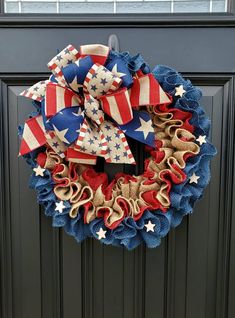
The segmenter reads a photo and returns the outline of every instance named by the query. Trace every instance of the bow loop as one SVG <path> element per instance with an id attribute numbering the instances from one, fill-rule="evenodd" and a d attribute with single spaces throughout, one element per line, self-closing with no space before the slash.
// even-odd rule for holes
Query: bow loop
<path id="1" fill-rule="evenodd" d="M 60 111 L 65 108 L 70 107 L 78 106 L 83 104 L 83 100 L 82 97 L 75 93 L 71 90 L 68 88 L 55 83 L 50 82 L 46 85 L 45 100 L 45 115 L 46 117 L 50 117 L 54 115 Z"/>
<path id="2" fill-rule="evenodd" d="M 122 86 L 129 88 L 131 87 L 133 83 L 133 79 L 131 74 L 126 63 L 123 59 L 116 57 L 110 61 L 107 65 L 106 68 L 112 72 L 113 74 L 122 79 Z"/>
<path id="3" fill-rule="evenodd" d="M 80 57 L 80 53 L 71 45 L 69 45 L 58 54 L 47 64 L 49 69 L 50 69 L 55 76 L 59 84 L 64 85 L 66 85 L 66 82 L 61 69 L 70 63 L 75 61 Z"/>
<path id="4" fill-rule="evenodd" d="M 111 72 L 106 68 L 100 64 L 96 63 L 91 68 L 87 74 L 87 75 L 84 82 L 84 87 L 83 89 L 84 93 L 89 94 L 96 98 L 98 98 L 103 95 L 109 92 L 113 92 L 118 89 L 122 82 L 122 80 Z"/>
<path id="5" fill-rule="evenodd" d="M 109 47 L 99 44 L 91 44 L 89 45 L 81 45 L 80 48 L 80 53 L 81 57 L 90 56 L 94 62 L 94 63 L 98 63 L 102 65 L 104 65 L 106 61 L 110 51 Z"/>
<path id="6" fill-rule="evenodd" d="M 59 139 L 67 145 L 69 145 L 73 143 L 77 138 L 80 130 L 80 126 L 81 126 L 84 120 L 84 112 L 81 112 L 81 108 L 79 107 L 73 107 L 71 108 L 66 108 L 61 111 L 60 111 L 50 119 L 50 124 L 52 125 L 55 132 Z"/>
<path id="7" fill-rule="evenodd" d="M 94 64 L 92 59 L 90 56 L 86 56 L 86 57 L 78 59 L 73 63 L 71 63 L 66 66 L 62 68 L 62 72 L 65 79 L 69 87 L 73 90 L 79 93 L 79 89 L 83 87 L 83 83 L 85 79 L 88 72 L 93 65 Z"/>
<path id="8" fill-rule="evenodd" d="M 45 93 L 46 87 L 49 81 L 47 80 L 45 81 L 40 81 L 29 88 L 20 93 L 21 96 L 24 96 L 34 100 L 40 102 L 42 101 L 45 95 Z"/>

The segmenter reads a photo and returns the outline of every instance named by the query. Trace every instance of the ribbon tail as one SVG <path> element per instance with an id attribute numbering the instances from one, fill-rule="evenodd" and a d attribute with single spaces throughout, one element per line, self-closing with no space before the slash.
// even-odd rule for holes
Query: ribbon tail
<path id="1" fill-rule="evenodd" d="M 117 163 L 136 164 L 135 160 L 128 144 L 125 136 L 122 130 L 119 129 L 115 124 L 111 122 L 106 120 L 100 125 L 100 129 L 101 129 L 105 139 L 107 142 L 107 149 L 106 151 L 107 153 L 105 157 L 106 162 L 111 163 Z"/>
<path id="2" fill-rule="evenodd" d="M 147 112 L 141 111 L 137 111 L 133 110 L 133 116 L 134 116 L 132 121 L 125 125 L 119 125 L 120 129 L 124 131 L 125 135 L 126 135 L 142 143 L 149 145 L 149 146 L 154 148 L 155 146 L 155 136 L 154 129 L 152 125 L 152 120 L 150 116 Z"/>
<path id="3" fill-rule="evenodd" d="M 38 116 L 28 119 L 25 123 L 21 142 L 19 154 L 21 156 L 27 154 L 36 149 L 44 145 L 45 145 L 46 141 L 45 132 L 45 128 L 43 123 L 43 119 L 41 115 L 38 115 Z"/>
<path id="4" fill-rule="evenodd" d="M 44 80 L 46 81 L 40 81 L 29 88 L 20 93 L 21 96 L 24 96 L 31 99 L 36 101 L 41 102 L 45 95 L 46 87 L 46 86 L 49 82 L 49 80 Z"/>
<path id="5" fill-rule="evenodd" d="M 101 130 L 91 122 L 89 122 L 86 118 L 81 126 L 79 134 L 75 144 L 75 149 L 81 152 L 89 154 L 96 156 L 105 157 L 107 153 L 106 151 L 107 149 L 107 142 Z"/>

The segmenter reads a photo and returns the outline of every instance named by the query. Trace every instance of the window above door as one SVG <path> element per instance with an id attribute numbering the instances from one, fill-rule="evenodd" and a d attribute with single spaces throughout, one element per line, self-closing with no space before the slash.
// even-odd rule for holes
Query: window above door
<path id="1" fill-rule="evenodd" d="M 153 13 L 224 13 L 228 12 L 228 4 L 229 0 L 4 0 L 4 12 L 7 13 L 58 13 L 64 13 L 71 14 L 69 13 L 91 14 L 89 13 L 98 14 L 107 14 L 146 13 L 144 14 Z"/>

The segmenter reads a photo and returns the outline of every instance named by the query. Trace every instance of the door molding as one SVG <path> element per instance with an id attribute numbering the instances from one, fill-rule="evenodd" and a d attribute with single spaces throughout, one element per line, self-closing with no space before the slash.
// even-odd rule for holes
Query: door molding
<path id="1" fill-rule="evenodd" d="M 235 15 L 232 13 L 222 14 L 210 14 L 212 15 L 204 14 L 168 14 L 120 14 L 116 15 L 112 14 L 87 15 L 61 14 L 48 14 L 44 15 L 34 14 L 0 14 L 0 28 L 12 28 L 16 27 L 21 28 L 35 28 L 39 27 L 42 28 L 46 27 L 61 28 L 69 28 L 73 27 L 80 28 L 86 27 L 87 28 L 107 28 L 116 26 L 120 28 L 124 27 L 139 28 L 148 27 L 171 28 L 180 27 L 184 28 L 205 27 L 235 27 Z"/>

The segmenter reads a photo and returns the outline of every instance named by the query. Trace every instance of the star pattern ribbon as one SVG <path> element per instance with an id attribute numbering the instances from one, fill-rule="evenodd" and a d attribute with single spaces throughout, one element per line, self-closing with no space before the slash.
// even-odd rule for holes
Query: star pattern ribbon
<path id="1" fill-rule="evenodd" d="M 48 80 L 39 82 L 20 94 L 40 103 L 41 107 L 38 116 L 31 118 L 25 123 L 20 150 L 20 155 L 26 154 L 46 144 L 56 152 L 60 157 L 76 163 L 96 164 L 97 156 L 103 157 L 108 163 L 119 163 L 136 164 L 125 135 L 137 140 L 154 148 L 155 147 L 154 132 L 150 115 L 146 111 L 137 110 L 142 106 L 150 106 L 167 105 L 171 103 L 171 97 L 163 91 L 160 85 L 151 73 L 145 74 L 138 72 L 133 75 L 124 60 L 118 57 L 109 58 L 109 48 L 103 45 L 96 44 L 80 46 L 79 51 L 70 44 L 47 64 L 53 75 Z"/>

